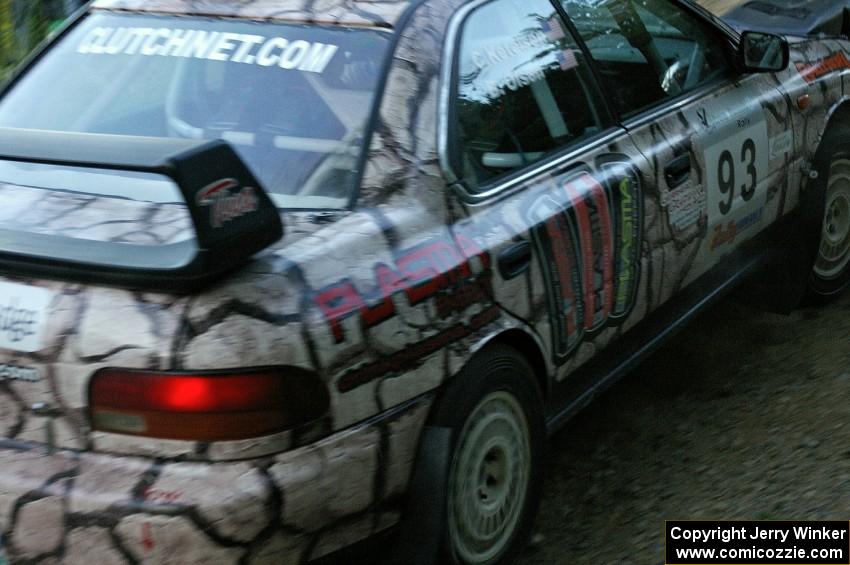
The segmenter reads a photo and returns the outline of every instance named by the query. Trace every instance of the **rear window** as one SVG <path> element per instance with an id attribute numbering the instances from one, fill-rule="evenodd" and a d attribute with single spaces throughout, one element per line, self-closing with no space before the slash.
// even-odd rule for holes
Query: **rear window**
<path id="1" fill-rule="evenodd" d="M 367 122 L 390 36 L 384 31 L 185 17 L 147 16 L 96 12 L 77 25 L 8 91 L 0 103 L 0 126 L 74 132 L 202 139 L 224 139 L 232 144 L 279 206 L 285 208 L 341 208 L 347 205 L 356 181 L 359 158 L 363 150 Z M 17 182 L 10 167 L 0 167 L 0 182 Z M 102 183 L 97 193 L 109 195 L 108 183 Z M 144 201 L 145 193 L 132 196 Z"/>

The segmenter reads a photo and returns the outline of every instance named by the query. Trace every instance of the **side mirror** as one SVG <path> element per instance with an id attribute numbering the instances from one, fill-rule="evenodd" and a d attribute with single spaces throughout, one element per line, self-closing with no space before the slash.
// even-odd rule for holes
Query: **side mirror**
<path id="1" fill-rule="evenodd" d="M 790 56 L 789 46 L 787 40 L 781 36 L 769 33 L 750 31 L 742 32 L 738 53 L 739 64 L 744 71 L 757 73 L 764 72 L 776 72 L 784 70 L 788 67 Z"/>

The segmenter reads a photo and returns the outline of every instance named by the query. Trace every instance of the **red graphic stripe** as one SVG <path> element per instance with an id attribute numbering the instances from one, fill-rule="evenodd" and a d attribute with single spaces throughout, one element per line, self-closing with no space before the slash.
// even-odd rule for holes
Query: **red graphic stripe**
<path id="1" fill-rule="evenodd" d="M 584 321 L 585 327 L 590 328 L 594 326 L 594 313 L 595 307 L 592 232 L 589 212 L 584 197 L 584 188 L 595 182 L 587 173 L 583 173 L 564 184 L 564 188 L 573 205 L 579 229 L 579 240 L 581 247 L 583 274 L 584 300 L 585 304 L 584 313 Z"/>
<path id="2" fill-rule="evenodd" d="M 613 308 L 614 287 L 613 282 L 613 236 L 612 221 L 606 193 L 603 187 L 594 179 L 588 176 L 591 182 L 590 189 L 595 202 L 597 211 L 599 215 L 602 242 L 603 278 L 603 308 L 602 315 L 606 320 Z"/>
<path id="3" fill-rule="evenodd" d="M 226 178 L 215 182 L 205 187 L 199 192 L 197 196 L 199 200 L 208 198 L 214 195 L 214 194 L 223 190 L 227 190 L 238 186 L 238 182 L 234 179 L 230 178 Z"/>
<path id="4" fill-rule="evenodd" d="M 573 254 L 571 247 L 565 239 L 565 230 L 569 228 L 565 225 L 560 227 L 558 220 L 559 216 L 547 218 L 545 225 L 552 248 L 552 256 L 554 257 L 561 289 L 560 298 L 561 302 L 560 307 L 566 321 L 568 342 L 571 342 L 576 330 L 577 323 L 576 298 L 573 292 L 570 260 Z M 564 308 L 569 303 L 569 309 Z"/>

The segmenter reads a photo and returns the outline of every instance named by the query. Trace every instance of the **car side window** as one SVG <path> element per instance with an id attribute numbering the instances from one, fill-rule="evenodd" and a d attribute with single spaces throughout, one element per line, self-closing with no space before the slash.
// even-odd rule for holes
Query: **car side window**
<path id="1" fill-rule="evenodd" d="M 592 73 L 575 40 L 566 29 L 551 3 L 546 0 L 495 0 L 476 9 L 465 20 L 459 43 L 453 141 L 456 171 L 472 191 L 496 178 L 532 163 L 565 146 L 601 131 L 604 121 L 599 96 L 595 93 Z"/>
<path id="2" fill-rule="evenodd" d="M 732 74 L 732 69 L 721 36 L 696 16 L 669 0 L 562 0 L 564 8 L 591 52 L 616 107 L 623 116 L 628 117 L 648 107 L 692 90 L 707 83 Z"/>

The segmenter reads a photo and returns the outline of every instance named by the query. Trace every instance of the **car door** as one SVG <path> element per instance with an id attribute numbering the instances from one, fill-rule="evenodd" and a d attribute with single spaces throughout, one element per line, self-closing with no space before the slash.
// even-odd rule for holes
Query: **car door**
<path id="1" fill-rule="evenodd" d="M 446 173 L 456 180 L 456 198 L 451 199 L 459 219 L 454 226 L 457 241 L 474 240 L 477 248 L 488 250 L 493 272 L 492 293 L 507 314 L 531 325 L 563 377 L 610 341 L 626 325 L 641 317 L 640 271 L 645 270 L 642 241 L 643 181 L 651 167 L 625 131 L 611 118 L 587 58 L 549 0 L 494 0 L 470 4 L 458 17 L 455 64 L 447 75 L 450 84 L 444 106 L 448 111 L 442 157 Z"/>
<path id="2" fill-rule="evenodd" d="M 653 165 L 658 191 L 658 220 L 647 233 L 650 248 L 664 260 L 664 278 L 653 284 L 656 306 L 717 264 L 727 254 L 743 245 L 789 207 L 770 190 L 784 167 L 786 154 L 793 149 L 793 131 L 789 122 L 773 119 L 767 110 L 786 106 L 780 92 L 759 77 L 738 75 L 734 69 L 730 39 L 721 30 L 683 4 L 672 0 L 563 0 L 563 6 L 591 54 L 622 123 Z"/>

